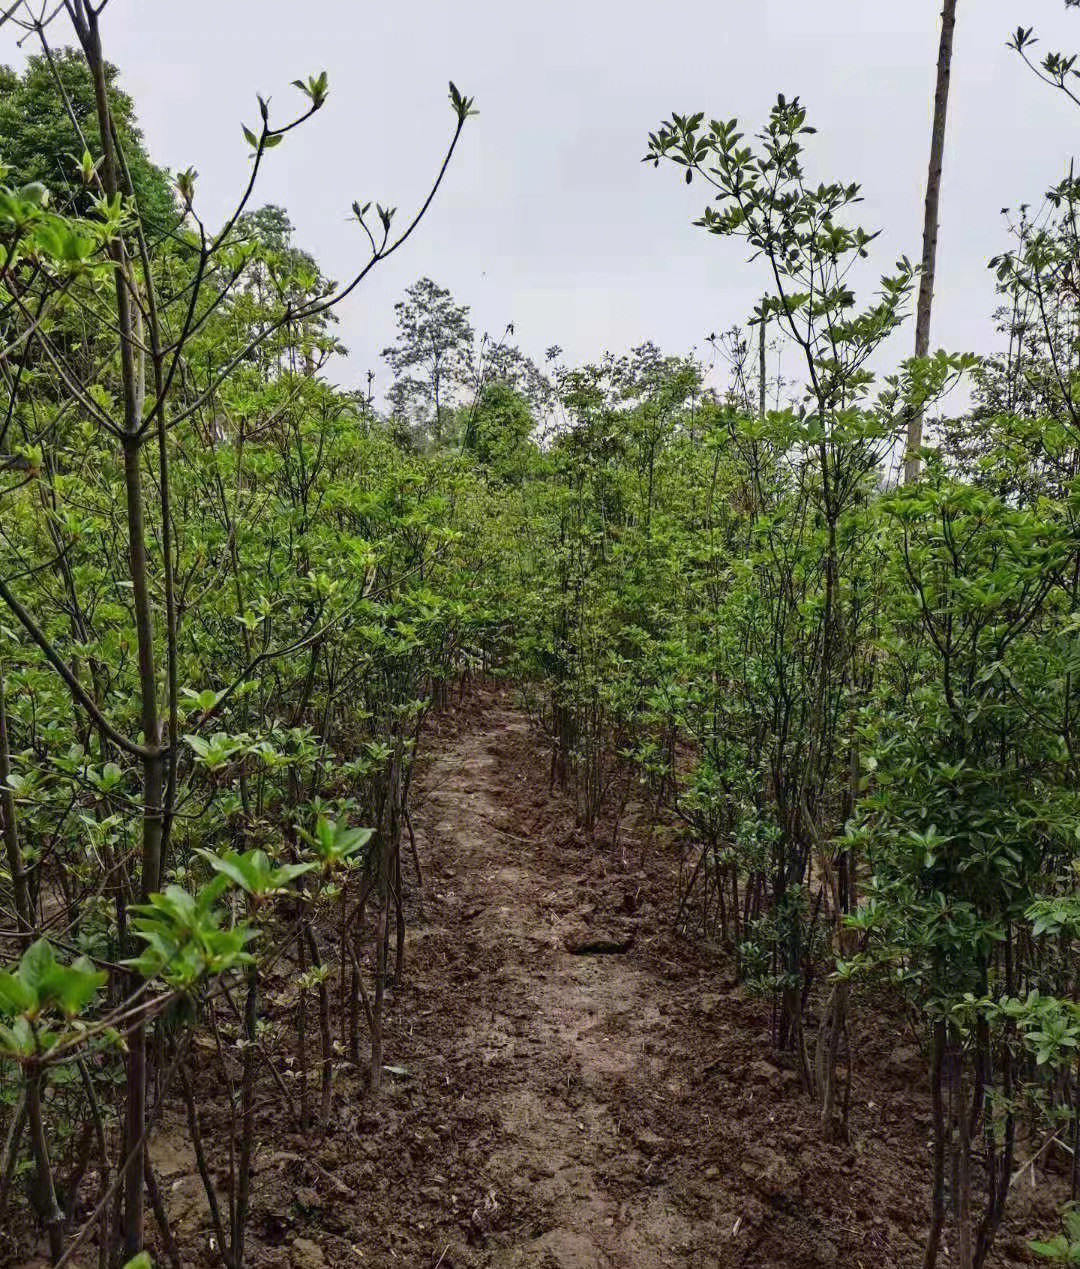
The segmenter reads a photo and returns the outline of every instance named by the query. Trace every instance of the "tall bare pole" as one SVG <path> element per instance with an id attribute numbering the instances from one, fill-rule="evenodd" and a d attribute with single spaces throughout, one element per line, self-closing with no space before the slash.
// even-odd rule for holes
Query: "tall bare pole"
<path id="1" fill-rule="evenodd" d="M 917 357 L 928 356 L 929 348 L 931 311 L 935 278 L 939 203 L 957 0 L 944 0 L 938 58 L 930 157 L 925 199 L 922 261 L 916 320 L 915 353 Z M 924 411 L 921 404 L 910 413 L 907 428 L 907 449 L 905 459 L 905 483 L 911 483 L 919 477 L 921 464 L 918 452 L 922 443 Z"/>

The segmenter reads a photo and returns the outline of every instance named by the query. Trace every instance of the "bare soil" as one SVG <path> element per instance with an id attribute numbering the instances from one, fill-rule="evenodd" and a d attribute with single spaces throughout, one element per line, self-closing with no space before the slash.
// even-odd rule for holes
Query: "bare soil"
<path id="1" fill-rule="evenodd" d="M 922 1056 L 894 1020 L 865 1018 L 853 1083 L 850 1141 L 827 1144 L 797 1075 L 770 1058 L 767 1006 L 742 994 L 724 957 L 671 932 L 677 848 L 643 823 L 624 823 L 614 846 L 608 825 L 583 835 L 567 798 L 548 789 L 548 751 L 507 691 L 488 690 L 430 726 L 413 819 L 425 878 L 422 919 L 412 921 L 404 974 L 391 1004 L 385 1095 L 374 1101 L 345 1062 L 337 1076 L 331 1130 L 291 1135 L 266 1111 L 253 1188 L 251 1263 L 263 1266 L 407 1266 L 425 1269 L 736 1269 L 915 1269 L 920 1263 L 929 1188 L 929 1114 Z M 208 1222 L 191 1164 L 165 1130 L 153 1151 L 186 1264 L 208 1264 Z M 1046 1229 L 1047 1210 L 1034 1211 L 1025 1181 L 999 1241 L 998 1267 L 1032 1263 L 1024 1239 Z M 573 954 L 581 945 L 614 945 L 627 950 Z M 212 1120 L 215 1089 L 206 1088 L 206 1115 Z"/>

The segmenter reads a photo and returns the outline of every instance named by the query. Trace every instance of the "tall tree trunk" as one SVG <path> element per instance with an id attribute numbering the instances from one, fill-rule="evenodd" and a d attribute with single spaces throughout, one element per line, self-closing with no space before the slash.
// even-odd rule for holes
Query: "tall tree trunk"
<path id="1" fill-rule="evenodd" d="M 124 242 L 119 239 L 108 248 L 114 265 L 123 411 L 122 444 L 128 532 L 128 559 L 137 647 L 140 708 L 142 731 L 142 843 L 139 894 L 143 901 L 160 886 L 165 760 L 161 732 L 154 644 L 154 609 L 150 590 L 141 466 L 145 372 L 140 314 L 131 297 L 139 289 Z M 146 1136 L 146 1025 L 140 1018 L 127 1035 L 125 1112 L 124 1249 L 129 1258 L 142 1250 L 143 1239 Z M 101 182 L 104 193 L 111 197 L 120 192 L 120 160 L 115 148 L 104 58 L 98 28 L 99 11 L 85 0 L 76 0 L 70 10 L 94 86 L 96 113 L 102 140 Z"/>
<path id="2" fill-rule="evenodd" d="M 920 358 L 928 355 L 929 347 L 931 311 L 935 277 L 938 228 L 938 214 L 957 0 L 944 0 L 938 58 L 930 157 L 925 197 L 922 258 L 916 320 L 915 355 Z M 918 478 L 922 466 L 918 453 L 922 443 L 924 412 L 921 403 L 910 414 L 907 427 L 907 450 L 905 458 L 905 483 L 911 483 Z"/>

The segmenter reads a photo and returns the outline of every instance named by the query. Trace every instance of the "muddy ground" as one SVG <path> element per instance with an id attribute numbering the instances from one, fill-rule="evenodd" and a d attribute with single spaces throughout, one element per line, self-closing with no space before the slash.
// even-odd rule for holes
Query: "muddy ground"
<path id="1" fill-rule="evenodd" d="M 254 1265 L 525 1269 L 773 1269 L 913 1269 L 920 1265 L 929 1183 L 929 1113 L 922 1058 L 903 1028 L 883 1016 L 861 1021 L 870 1038 L 855 1067 L 849 1143 L 827 1145 L 796 1075 L 770 1059 L 767 1007 L 739 991 L 726 960 L 670 929 L 676 852 L 639 824 L 623 824 L 614 848 L 608 826 L 585 838 L 565 797 L 548 792 L 548 751 L 507 691 L 489 690 L 431 725 L 413 815 L 425 880 L 424 915 L 409 932 L 405 976 L 393 996 L 385 1062 L 396 1070 L 379 1102 L 366 1097 L 361 1076 L 343 1064 L 336 1080 L 332 1131 L 292 1134 L 267 1110 L 256 1165 L 250 1249 Z M 153 1150 L 186 1263 L 209 1264 L 206 1207 L 184 1149 L 172 1148 L 167 1124 Z M 1032 1190 L 1020 1185 L 995 1265 L 1031 1264 L 1025 1241 L 1049 1217 L 1031 1210 Z M 569 942 L 632 943 L 625 952 L 576 955 Z M 215 1091 L 204 1089 L 206 1119 L 214 1122 Z"/>

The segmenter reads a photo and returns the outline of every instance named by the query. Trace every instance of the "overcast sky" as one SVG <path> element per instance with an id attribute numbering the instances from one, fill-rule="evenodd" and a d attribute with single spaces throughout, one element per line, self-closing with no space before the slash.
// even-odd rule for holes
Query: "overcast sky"
<path id="1" fill-rule="evenodd" d="M 884 230 L 873 262 L 880 273 L 902 252 L 918 259 L 939 23 L 940 0 L 737 0 L 528 4 L 473 0 L 466 4 L 340 0 L 112 0 L 103 17 L 103 43 L 134 97 L 152 158 L 172 168 L 197 167 L 200 209 L 209 221 L 221 218 L 242 186 L 249 161 L 239 125 L 258 123 L 255 93 L 270 94 L 283 115 L 301 100 L 289 80 L 327 69 L 331 94 L 323 111 L 269 155 L 257 202 L 282 203 L 296 224 L 297 239 L 333 278 L 345 278 L 363 253 L 359 229 L 347 220 L 351 200 L 378 199 L 410 212 L 423 197 L 453 126 L 446 80 L 476 97 L 477 106 L 438 199 L 412 241 L 341 309 L 340 333 L 352 354 L 336 377 L 358 386 L 373 367 L 384 390 L 389 376 L 378 354 L 394 335 L 393 304 L 415 278 L 428 274 L 471 308 L 475 328 L 499 335 L 511 320 L 522 348 L 537 359 L 556 342 L 575 363 L 651 339 L 668 352 L 707 351 L 704 337 L 746 317 L 764 282 L 762 267 L 745 263 L 742 248 L 692 228 L 705 192 L 683 184 L 676 169 L 641 164 L 648 133 L 674 110 L 732 118 L 756 130 L 778 92 L 801 96 L 819 133 L 807 166 L 813 177 L 861 182 L 863 225 Z M 986 351 L 992 344 L 993 287 L 986 261 L 1005 244 L 1001 208 L 1038 200 L 1080 147 L 1080 111 L 1034 79 L 1004 42 L 1019 23 L 1035 26 L 1043 48 L 1080 49 L 1080 12 L 1058 0 L 959 0 L 942 201 L 933 345 Z M 11 32 L 2 30 L 0 57 L 18 64 Z"/>

